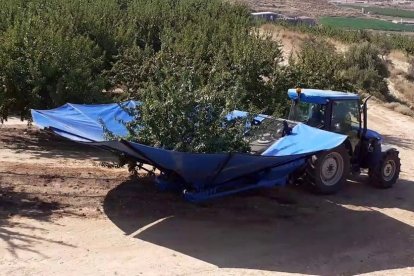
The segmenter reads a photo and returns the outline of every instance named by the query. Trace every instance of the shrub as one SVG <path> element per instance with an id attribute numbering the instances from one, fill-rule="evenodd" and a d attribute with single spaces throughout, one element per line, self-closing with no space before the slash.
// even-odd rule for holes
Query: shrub
<path id="1" fill-rule="evenodd" d="M 379 48 L 367 42 L 363 42 L 365 43 L 355 44 L 350 47 L 345 56 L 345 65 L 348 67 L 356 66 L 362 70 L 371 68 L 377 71 L 380 77 L 387 78 L 389 75 L 386 64 L 380 57 L 380 52 Z"/>
<path id="2" fill-rule="evenodd" d="M 410 116 L 414 117 L 414 111 L 412 110 L 407 106 L 397 102 L 391 102 L 389 103 L 385 103 L 384 106 L 390 109 L 400 113 L 404 115 Z"/>
<path id="3" fill-rule="evenodd" d="M 400 105 L 395 108 L 394 107 L 394 111 L 401 113 L 401 114 L 414 117 L 414 111 L 410 109 L 410 108 L 405 105 Z"/>
<path id="4" fill-rule="evenodd" d="M 409 103 L 413 104 L 414 102 L 414 82 L 400 77 L 401 78 L 397 78 L 394 82 L 394 87 L 402 97 L 402 99 L 407 101 L 407 103 Z"/>
<path id="5" fill-rule="evenodd" d="M 27 117 L 29 108 L 52 108 L 69 101 L 87 103 L 99 101 L 104 84 L 103 80 L 99 75 L 103 62 L 101 53 L 91 40 L 85 37 L 70 37 L 59 27 L 46 27 L 40 18 L 33 18 L 32 22 L 23 22 L 6 30 L 0 39 L 0 78 L 2 82 L 0 89 L 0 98 L 5 99 L 0 103 L 1 117 L 6 118 L 9 112 L 19 112 L 22 117 Z"/>
<path id="6" fill-rule="evenodd" d="M 413 57 L 410 61 L 410 63 L 407 74 L 407 79 L 411 81 L 414 81 L 414 59 Z"/>
<path id="7" fill-rule="evenodd" d="M 121 40 L 122 36 L 116 33 L 122 28 L 117 28 L 119 10 L 117 1 L 113 0 L 84 1 L 78 0 L 71 1 L 33 0 L 29 1 L 9 0 L 0 0 L 0 56 L 0 100 L 0 117 L 5 118 L 10 112 L 18 113 L 23 117 L 27 117 L 29 108 L 52 108 L 69 101 L 81 103 L 101 102 L 105 99 L 101 93 L 106 84 L 101 74 L 104 69 L 110 65 L 111 56 L 117 52 L 116 42 Z"/>
<path id="8" fill-rule="evenodd" d="M 297 58 L 291 60 L 290 64 L 295 75 L 296 80 L 304 87 L 323 89 L 342 90 L 349 91 L 355 88 L 346 80 L 341 73 L 344 67 L 344 59 L 342 55 L 337 53 L 333 45 L 323 40 L 310 40 L 303 43 L 302 47 L 298 54 Z"/>
<path id="9" fill-rule="evenodd" d="M 224 152 L 233 151 L 244 152 L 248 150 L 248 145 L 243 138 L 246 122 L 242 120 L 229 122 L 225 120 L 227 114 L 235 109 L 243 96 L 238 80 L 234 81 L 225 71 L 218 60 L 215 70 L 209 70 L 207 74 L 199 74 L 207 68 L 193 63 L 192 59 L 172 53 L 161 52 L 155 58 L 153 67 L 158 69 L 152 75 L 144 88 L 140 89 L 140 98 L 143 103 L 135 112 L 135 124 L 129 125 L 130 133 L 130 139 L 149 145 L 175 150 L 197 152 Z"/>
<path id="10" fill-rule="evenodd" d="M 385 63 L 379 56 L 379 49 L 367 43 L 363 43 L 359 45 L 354 45 L 348 49 L 345 53 L 337 53 L 334 46 L 323 40 L 312 39 L 304 42 L 296 58 L 292 58 L 290 65 L 290 69 L 293 76 L 291 79 L 295 79 L 305 87 L 309 87 L 323 89 L 328 89 L 344 91 L 356 91 L 362 93 L 366 92 L 375 95 L 380 98 L 389 100 L 390 97 L 387 84 L 385 80 L 389 73 Z"/>
<path id="11" fill-rule="evenodd" d="M 387 84 L 385 80 L 389 75 L 389 73 L 385 62 L 379 57 L 380 53 L 378 48 L 367 42 L 353 45 L 345 54 L 344 61 L 344 70 L 343 74 L 346 79 L 354 85 L 357 90 L 367 92 L 383 99 L 389 99 L 389 92 Z"/>

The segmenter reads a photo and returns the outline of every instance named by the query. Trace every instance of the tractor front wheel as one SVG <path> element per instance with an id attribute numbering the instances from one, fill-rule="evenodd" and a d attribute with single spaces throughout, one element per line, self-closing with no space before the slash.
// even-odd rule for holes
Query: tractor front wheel
<path id="1" fill-rule="evenodd" d="M 344 145 L 343 145 L 317 155 L 312 156 L 308 163 L 306 171 L 306 179 L 314 191 L 321 194 L 331 194 L 340 190 L 349 173 L 350 163 L 350 157 Z"/>
<path id="2" fill-rule="evenodd" d="M 397 150 L 392 150 L 383 154 L 383 155 L 377 167 L 369 169 L 368 173 L 370 178 L 370 182 L 373 186 L 384 189 L 391 188 L 395 183 L 399 177 L 400 171 L 400 159 L 398 155 L 399 154 Z"/>

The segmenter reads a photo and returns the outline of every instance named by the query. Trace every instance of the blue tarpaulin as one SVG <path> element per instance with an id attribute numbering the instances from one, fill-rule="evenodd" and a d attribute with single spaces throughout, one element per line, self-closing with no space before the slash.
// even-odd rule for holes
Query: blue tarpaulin
<path id="1" fill-rule="evenodd" d="M 110 104 L 88 105 L 73 104 L 69 103 L 57 108 L 49 110 L 32 110 L 31 112 L 34 123 L 41 128 L 52 128 L 55 133 L 75 141 L 86 142 L 92 142 L 105 141 L 103 124 L 111 132 L 122 137 L 127 135 L 127 130 L 122 122 L 128 122 L 133 119 L 125 109 L 133 108 L 138 104 L 133 101 L 128 101 L 120 104 L 114 103 Z"/>
<path id="2" fill-rule="evenodd" d="M 317 152 L 333 148 L 338 146 L 343 143 L 346 138 L 346 136 L 335 133 L 322 130 L 308 126 L 302 123 L 298 123 L 292 130 L 292 134 L 284 137 L 278 140 L 265 151 L 261 154 L 267 156 L 282 156 Z"/>
<path id="3" fill-rule="evenodd" d="M 32 110 L 33 121 L 38 127 L 50 129 L 57 134 L 78 142 L 86 143 L 125 154 L 138 161 L 155 167 L 162 171 L 164 175 L 174 175 L 175 183 L 160 181 L 164 186 L 173 185 L 185 193 L 186 197 L 190 200 L 197 201 L 258 187 L 284 185 L 287 181 L 290 174 L 305 164 L 307 157 L 324 150 L 335 148 L 344 142 L 347 136 L 328 132 L 299 123 L 292 130 L 292 134 L 279 139 L 260 155 L 235 153 L 200 154 L 180 152 L 151 147 L 137 143 L 125 141 L 105 141 L 104 126 L 115 135 L 122 137 L 128 134 L 123 122 L 130 122 L 132 118 L 125 108 L 132 108 L 139 104 L 133 101 L 129 101 L 121 104 L 88 105 L 68 104 L 52 110 Z M 246 112 L 235 111 L 228 115 L 232 117 L 246 116 Z M 259 119 L 266 115 L 259 115 Z"/>

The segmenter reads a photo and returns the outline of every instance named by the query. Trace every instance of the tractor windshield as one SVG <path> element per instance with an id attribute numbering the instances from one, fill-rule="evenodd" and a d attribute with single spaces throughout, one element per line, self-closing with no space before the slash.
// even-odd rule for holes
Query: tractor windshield
<path id="1" fill-rule="evenodd" d="M 317 127 L 319 128 L 324 126 L 325 112 L 325 105 L 303 102 L 296 102 L 298 103 L 293 102 L 290 111 L 288 119 L 294 121 L 301 122 L 313 127 Z"/>

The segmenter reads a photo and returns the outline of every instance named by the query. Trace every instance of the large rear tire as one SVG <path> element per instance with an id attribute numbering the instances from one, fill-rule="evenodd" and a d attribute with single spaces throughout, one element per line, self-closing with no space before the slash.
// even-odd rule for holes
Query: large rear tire
<path id="1" fill-rule="evenodd" d="M 398 157 L 399 152 L 396 150 L 391 150 L 385 153 L 384 153 L 377 167 L 369 169 L 368 173 L 370 178 L 370 182 L 373 186 L 384 189 L 391 188 L 396 182 L 399 177 L 401 165 L 399 155 Z"/>
<path id="2" fill-rule="evenodd" d="M 340 145 L 340 146 L 331 150 L 312 156 L 308 163 L 306 170 L 306 182 L 310 184 L 313 191 L 320 194 L 330 194 L 335 193 L 341 189 L 349 174 L 350 164 L 350 158 L 347 150 L 344 145 Z"/>

